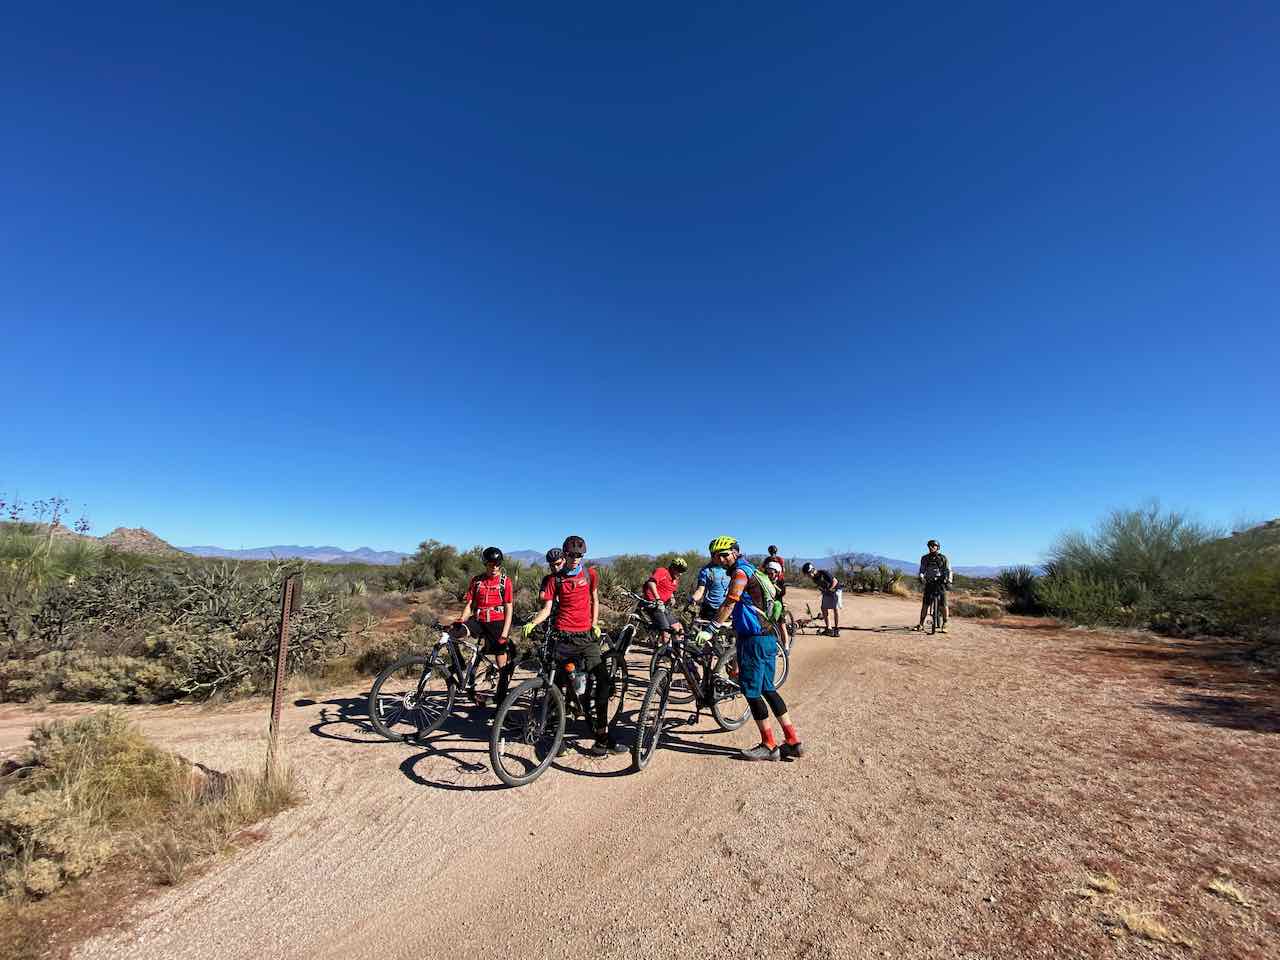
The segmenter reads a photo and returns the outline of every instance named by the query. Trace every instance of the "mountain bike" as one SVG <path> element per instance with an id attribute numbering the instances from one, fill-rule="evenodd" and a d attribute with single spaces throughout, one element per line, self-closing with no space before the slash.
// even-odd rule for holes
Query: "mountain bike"
<path id="1" fill-rule="evenodd" d="M 536 664 L 536 675 L 515 688 L 497 709 L 490 736 L 490 756 L 494 772 L 508 786 L 520 786 L 533 782 L 549 767 L 561 751 L 570 714 L 590 720 L 594 703 L 595 676 L 579 669 L 576 663 L 557 656 L 555 641 L 549 628 L 543 640 L 536 646 L 532 659 Z M 628 635 L 615 644 L 606 633 L 601 639 L 604 661 L 613 685 L 606 728 L 611 732 L 615 728 L 629 685 L 625 654 L 632 638 Z"/>
<path id="2" fill-rule="evenodd" d="M 777 645 L 777 656 L 775 662 L 774 685 L 776 690 L 781 687 L 789 677 L 791 643 L 784 644 L 779 641 Z M 732 632 L 727 631 L 713 631 L 712 642 L 720 653 L 733 652 L 735 648 L 735 641 Z M 680 688 L 679 678 L 673 677 L 673 691 L 670 698 L 672 703 L 683 704 L 693 701 L 692 693 L 677 692 Z M 694 618 L 685 632 L 687 636 L 695 636 L 702 630 L 714 627 L 711 621 L 699 618 Z M 651 677 L 659 665 L 659 651 L 655 651 L 651 661 Z M 788 632 L 788 637 L 793 639 L 795 635 Z"/>
<path id="3" fill-rule="evenodd" d="M 942 612 L 945 601 L 945 582 L 940 578 L 934 578 L 926 581 L 925 592 L 929 622 L 929 634 L 935 634 L 938 629 L 946 625 L 946 618 Z"/>
<path id="4" fill-rule="evenodd" d="M 699 644 L 695 638 L 681 638 L 664 648 L 662 661 L 655 671 L 643 696 L 637 718 L 637 732 L 632 748 L 632 766 L 637 772 L 647 766 L 666 731 L 666 713 L 671 700 L 671 684 L 674 676 L 680 675 L 693 693 L 695 712 L 682 722 L 687 725 L 696 724 L 704 707 L 709 709 L 718 726 L 725 731 L 737 730 L 745 721 L 750 708 L 739 684 L 736 652 L 711 641 Z"/>
<path id="5" fill-rule="evenodd" d="M 440 727 L 453 709 L 459 689 L 464 690 L 479 703 L 490 700 L 496 689 L 500 671 L 492 655 L 482 653 L 483 640 L 467 637 L 455 639 L 446 626 L 436 622 L 431 626 L 440 634 L 430 653 L 406 655 L 385 668 L 375 679 L 368 695 L 368 714 L 374 730 L 386 739 L 399 742 L 419 740 Z M 507 670 L 514 672 L 517 666 L 515 645 L 509 642 Z"/>

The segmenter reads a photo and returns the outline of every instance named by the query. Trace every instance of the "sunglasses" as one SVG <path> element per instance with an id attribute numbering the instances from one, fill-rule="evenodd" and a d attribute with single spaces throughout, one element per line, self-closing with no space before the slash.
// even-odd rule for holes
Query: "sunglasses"
<path id="1" fill-rule="evenodd" d="M 577 560 L 582 558 L 583 554 L 577 553 L 565 553 L 565 560 Z"/>
<path id="2" fill-rule="evenodd" d="M 732 553 L 727 551 L 721 551 L 713 555 L 713 559 L 732 559 Z"/>

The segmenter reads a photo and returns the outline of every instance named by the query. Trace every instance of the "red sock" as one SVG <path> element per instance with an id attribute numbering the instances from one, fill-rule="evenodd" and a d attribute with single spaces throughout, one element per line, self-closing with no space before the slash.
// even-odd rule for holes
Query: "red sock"
<path id="1" fill-rule="evenodd" d="M 768 748 L 773 749 L 777 746 L 774 734 L 771 725 L 762 727 L 761 731 L 763 744 Z"/>
<path id="2" fill-rule="evenodd" d="M 789 745 L 794 745 L 800 742 L 794 724 L 782 724 L 782 728 L 785 738 L 785 742 Z"/>

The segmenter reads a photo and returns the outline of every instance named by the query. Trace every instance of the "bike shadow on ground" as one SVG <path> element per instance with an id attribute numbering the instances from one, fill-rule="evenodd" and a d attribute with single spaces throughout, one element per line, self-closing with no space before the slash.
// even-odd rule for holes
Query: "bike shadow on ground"
<path id="1" fill-rule="evenodd" d="M 324 702 L 302 697 L 294 701 L 292 705 L 300 707 L 320 705 L 320 719 L 308 729 L 312 734 L 321 738 L 357 744 L 373 744 L 389 742 L 375 732 L 369 720 L 367 696 L 333 698 Z M 345 729 L 345 732 L 336 732 Z"/>

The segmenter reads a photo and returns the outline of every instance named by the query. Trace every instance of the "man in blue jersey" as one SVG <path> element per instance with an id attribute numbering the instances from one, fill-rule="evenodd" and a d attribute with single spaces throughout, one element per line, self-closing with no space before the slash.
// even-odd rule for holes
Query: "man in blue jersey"
<path id="1" fill-rule="evenodd" d="M 760 732 L 761 742 L 755 747 L 742 751 L 742 758 L 749 760 L 795 759 L 804 756 L 805 750 L 790 719 L 786 705 L 774 686 L 774 676 L 777 653 L 777 637 L 765 609 L 777 603 L 766 598 L 754 566 L 743 557 L 737 542 L 733 537 L 716 537 L 709 545 L 712 560 L 726 570 L 730 580 L 728 592 L 714 619 L 718 626 L 732 625 L 735 636 L 740 685 Z M 778 746 L 769 718 L 771 709 L 781 725 L 785 742 Z"/>
<path id="2" fill-rule="evenodd" d="M 691 613 L 701 619 L 714 620 L 728 593 L 730 580 L 727 570 L 713 560 L 698 570 L 694 591 L 691 596 L 689 605 Z"/>

